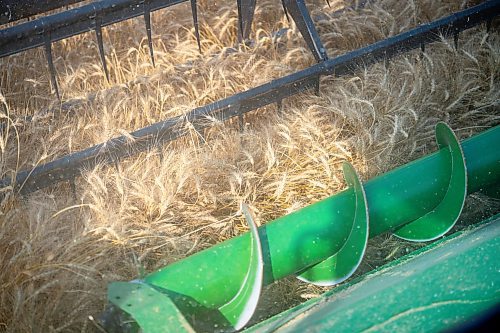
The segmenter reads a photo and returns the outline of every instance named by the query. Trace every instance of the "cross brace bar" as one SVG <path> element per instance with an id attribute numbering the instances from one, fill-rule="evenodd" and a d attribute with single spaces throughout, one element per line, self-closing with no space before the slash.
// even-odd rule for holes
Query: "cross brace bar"
<path id="1" fill-rule="evenodd" d="M 284 0 L 283 5 L 287 12 L 293 19 L 303 37 L 317 62 L 323 61 L 328 58 L 326 51 L 321 41 L 318 33 L 307 9 L 304 0 Z"/>

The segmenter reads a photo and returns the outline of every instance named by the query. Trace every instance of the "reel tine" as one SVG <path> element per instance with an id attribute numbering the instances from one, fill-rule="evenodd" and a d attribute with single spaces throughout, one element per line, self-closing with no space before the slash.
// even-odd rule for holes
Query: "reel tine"
<path id="1" fill-rule="evenodd" d="M 486 31 L 488 35 L 485 40 L 489 42 L 490 36 L 489 36 L 491 29 L 492 24 L 492 20 L 490 19 L 489 18 L 486 22 Z"/>
<path id="2" fill-rule="evenodd" d="M 161 146 L 158 145 L 156 148 L 157 150 L 158 156 L 160 163 L 163 163 L 164 159 L 164 156 L 163 151 L 161 147 Z"/>
<path id="3" fill-rule="evenodd" d="M 102 38 L 102 29 L 100 13 L 101 12 L 100 7 L 98 3 L 97 3 L 93 5 L 94 13 L 94 23 L 95 35 L 97 42 L 97 47 L 99 50 L 99 56 L 101 59 L 102 67 L 104 71 L 104 75 L 106 75 L 106 79 L 109 84 L 109 76 L 108 67 L 106 63 L 106 56 L 104 53 L 104 44 Z"/>
<path id="4" fill-rule="evenodd" d="M 288 23 L 290 23 L 290 18 L 288 14 L 288 13 L 284 0 L 281 0 L 283 10 L 287 19 Z"/>
<path id="5" fill-rule="evenodd" d="M 99 53 L 101 60 L 104 72 L 108 83 L 110 82 L 110 79 L 108 70 L 104 51 L 103 40 L 101 23 L 101 19 L 96 15 L 95 21 L 96 23 L 95 28 L 96 38 L 97 40 Z"/>
<path id="6" fill-rule="evenodd" d="M 245 115 L 241 114 L 239 115 L 238 115 L 239 131 L 242 132 L 244 131 L 245 124 L 244 123 L 244 116 Z"/>
<path id="7" fill-rule="evenodd" d="M 357 10 L 365 8 L 366 6 L 370 1 L 371 0 L 355 0 L 354 9 Z"/>
<path id="8" fill-rule="evenodd" d="M 240 41 L 244 40 L 243 35 L 243 20 L 242 5 L 241 1 L 243 0 L 237 0 L 238 19 L 239 34 L 238 37 L 240 40 Z"/>
<path id="9" fill-rule="evenodd" d="M 58 87 L 56 74 L 55 67 L 53 61 L 53 57 L 52 52 L 50 35 L 46 35 L 44 44 L 45 52 L 48 64 L 50 75 L 51 83 L 54 90 L 58 99 L 61 100 Z"/>
<path id="10" fill-rule="evenodd" d="M 421 43 L 420 47 L 420 51 L 421 51 L 419 55 L 419 59 L 422 60 L 424 58 L 425 50 L 425 43 Z"/>
<path id="11" fill-rule="evenodd" d="M 278 114 L 278 115 L 281 119 L 283 116 L 283 106 L 282 99 L 278 99 L 278 101 L 276 102 Z"/>
<path id="12" fill-rule="evenodd" d="M 201 53 L 202 53 L 200 37 L 199 28 L 198 18 L 197 11 L 197 1 L 195 0 L 191 0 L 191 5 L 193 20 L 197 42 L 200 54 Z"/>
<path id="13" fill-rule="evenodd" d="M 153 67 L 155 67 L 155 62 L 153 45 L 152 38 L 151 18 L 151 14 L 149 0 L 145 0 L 143 5 L 144 11 L 144 18 L 147 37 L 150 56 Z"/>
<path id="14" fill-rule="evenodd" d="M 76 179 L 74 178 L 72 178 L 69 182 L 73 198 L 75 202 L 78 202 L 78 199 L 76 187 Z"/>
<path id="15" fill-rule="evenodd" d="M 239 27 L 240 30 L 239 33 L 240 42 L 243 42 L 249 38 L 250 33 L 255 11 L 256 0 L 237 0 Z"/>

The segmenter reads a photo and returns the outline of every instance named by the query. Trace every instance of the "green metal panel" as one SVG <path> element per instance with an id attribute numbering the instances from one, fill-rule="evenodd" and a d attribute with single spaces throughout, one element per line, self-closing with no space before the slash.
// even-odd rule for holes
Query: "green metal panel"
<path id="1" fill-rule="evenodd" d="M 474 229 L 455 234 L 383 267 L 375 272 L 369 274 L 358 280 L 274 317 L 245 331 L 249 333 L 281 332 L 438 332 L 452 327 L 476 316 L 496 305 L 500 304 L 500 261 L 497 254 L 500 247 L 500 214 Z"/>

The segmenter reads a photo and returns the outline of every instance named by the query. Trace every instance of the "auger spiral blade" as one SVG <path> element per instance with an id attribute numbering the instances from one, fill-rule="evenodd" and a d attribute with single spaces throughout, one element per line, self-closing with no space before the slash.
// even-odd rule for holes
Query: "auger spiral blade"
<path id="1" fill-rule="evenodd" d="M 394 234 L 398 237 L 407 240 L 420 242 L 433 240 L 442 236 L 450 230 L 455 224 L 463 208 L 467 191 L 467 173 L 464 155 L 460 143 L 452 130 L 445 123 L 441 122 L 436 125 L 436 139 L 440 149 L 440 154 L 445 155 L 448 163 L 448 168 L 443 168 L 444 171 L 436 175 L 436 177 L 447 177 L 450 181 L 445 195 L 440 203 L 430 212 L 416 220 L 398 229 Z"/>
<path id="2" fill-rule="evenodd" d="M 369 219 L 368 208 L 366 200 L 366 195 L 361 182 L 354 168 L 348 162 L 344 162 L 343 167 L 344 177 L 351 190 L 351 199 L 349 208 L 353 213 L 352 224 L 350 228 L 350 234 L 338 252 L 321 262 L 307 269 L 298 276 L 300 280 L 320 286 L 329 286 L 337 284 L 347 279 L 353 274 L 360 264 L 365 252 L 368 240 L 369 232 Z"/>
<path id="3" fill-rule="evenodd" d="M 243 260 L 244 264 L 238 267 L 244 270 L 237 270 L 236 276 L 241 279 L 237 292 L 224 304 L 215 308 L 211 307 L 209 298 L 203 299 L 195 299 L 191 301 L 174 291 L 154 285 L 147 278 L 128 282 L 114 282 L 110 284 L 108 291 L 108 301 L 130 315 L 137 322 L 144 332 L 194 332 L 194 328 L 198 330 L 200 326 L 218 327 L 238 330 L 244 327 L 255 312 L 263 284 L 264 264 L 262 245 L 254 216 L 247 205 L 243 203 L 241 209 L 251 230 L 244 241 L 249 258 L 234 258 L 238 260 Z M 199 322 L 192 326 L 193 319 L 183 314 L 186 309 L 192 308 L 188 311 L 201 311 L 204 306 L 209 311 L 211 318 L 196 318 Z M 110 313 L 100 317 L 103 324 L 109 326 L 115 313 Z M 203 275 L 203 269 L 198 267 L 199 274 Z M 187 279 L 186 284 L 191 283 Z M 233 269 L 237 266 L 227 269 Z"/>
<path id="4" fill-rule="evenodd" d="M 155 61 L 152 37 L 151 18 L 150 1 L 151 0 L 145 0 L 143 5 L 144 11 L 144 18 L 145 26 L 148 42 L 148 46 L 150 54 L 150 56 L 153 67 L 155 67 Z"/>
<path id="5" fill-rule="evenodd" d="M 255 11 L 256 0 L 237 0 L 238 15 L 239 23 L 239 35 L 238 35 L 240 42 L 243 42 L 249 38 L 250 33 Z"/>
<path id="6" fill-rule="evenodd" d="M 236 295 L 226 304 L 219 308 L 219 310 L 234 328 L 236 330 L 243 328 L 251 318 L 257 306 L 263 284 L 263 280 L 264 264 L 262 246 L 257 226 L 253 214 L 247 205 L 242 203 L 241 209 L 245 217 L 250 229 L 250 255 L 248 268 L 243 281 L 241 281 L 241 286 Z"/>
<path id="7" fill-rule="evenodd" d="M 51 84 L 55 92 L 58 99 L 60 100 L 60 96 L 58 87 L 56 74 L 55 67 L 53 61 L 52 48 L 51 43 L 50 36 L 46 35 L 45 40 L 44 47 L 49 69 L 50 75 Z"/>
<path id="8" fill-rule="evenodd" d="M 293 19 L 310 50 L 313 54 L 317 62 L 326 61 L 328 58 L 325 47 L 323 45 L 306 6 L 304 0 L 284 0 L 284 6 Z"/>
<path id="9" fill-rule="evenodd" d="M 194 26 L 195 30 L 195 34 L 197 41 L 199 52 L 202 53 L 200 36 L 199 29 L 198 17 L 197 12 L 197 1 L 195 0 L 191 0 L 191 6 L 193 21 Z"/>

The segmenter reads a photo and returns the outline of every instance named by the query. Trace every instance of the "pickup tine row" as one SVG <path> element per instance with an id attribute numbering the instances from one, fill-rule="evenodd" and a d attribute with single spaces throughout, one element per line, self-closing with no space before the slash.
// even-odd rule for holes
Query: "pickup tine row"
<path id="1" fill-rule="evenodd" d="M 102 30 L 105 26 L 143 14 L 151 62 L 155 67 L 155 61 L 152 38 L 151 12 L 158 9 L 168 7 L 188 0 L 102 0 L 63 12 L 47 16 L 4 29 L 0 31 L 0 58 L 41 46 L 45 48 L 50 76 L 51 84 L 58 98 L 60 97 L 50 43 L 91 30 L 95 30 L 99 54 L 106 79 L 110 82 L 110 76 L 106 61 Z M 286 16 L 290 15 L 296 24 L 308 47 L 318 62 L 328 58 L 306 6 L 304 0 L 281 0 Z M 243 42 L 249 38 L 256 7 L 256 0 L 237 0 L 239 27 L 238 41 Z M 190 0 L 196 39 L 200 53 L 202 52 L 196 0 Z M 76 0 L 61 0 L 49 5 L 44 2 L 32 6 L 38 9 L 31 12 L 40 13 L 49 8 L 55 8 L 56 4 L 61 5 L 77 2 Z M 25 12 L 20 11 L 18 17 L 30 12 L 26 10 Z M 22 4 L 28 4 L 32 0 L 22 0 Z"/>

